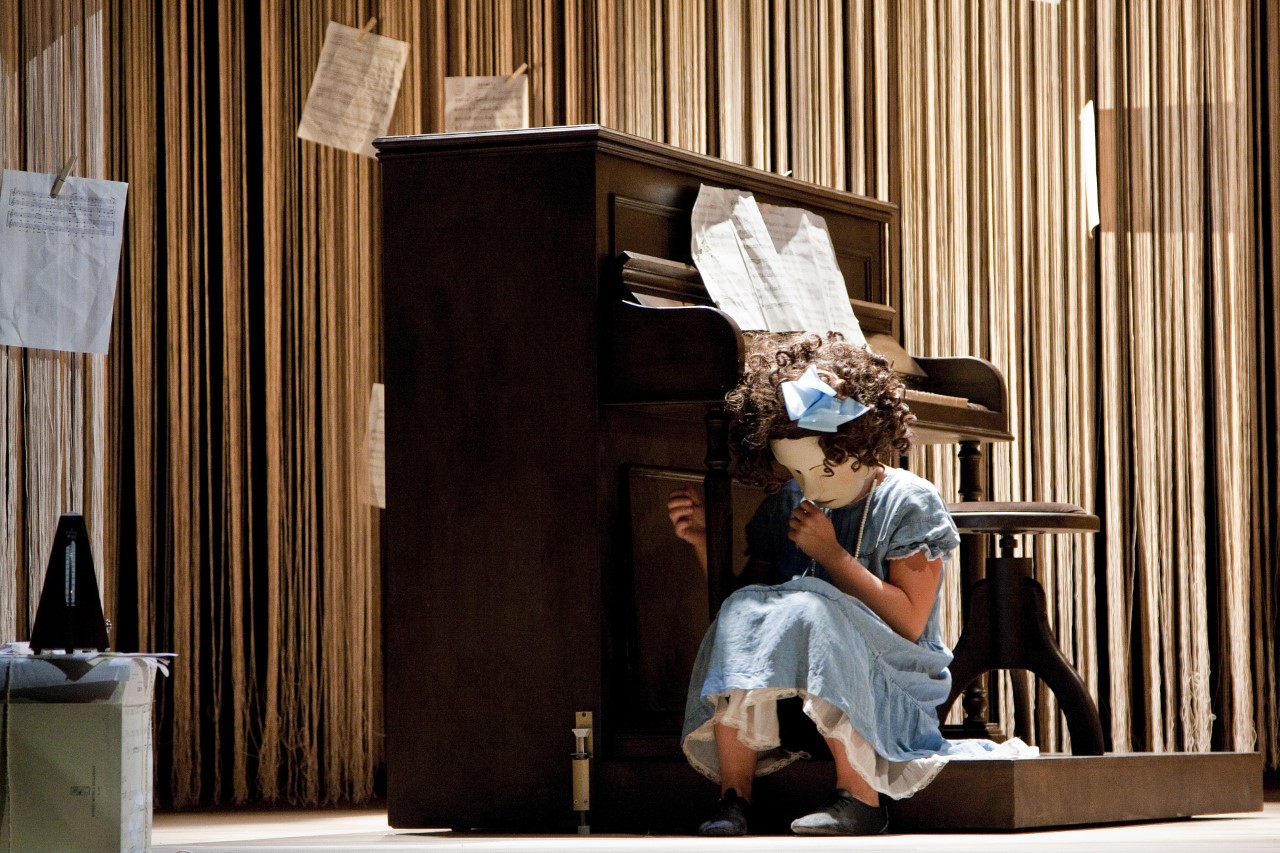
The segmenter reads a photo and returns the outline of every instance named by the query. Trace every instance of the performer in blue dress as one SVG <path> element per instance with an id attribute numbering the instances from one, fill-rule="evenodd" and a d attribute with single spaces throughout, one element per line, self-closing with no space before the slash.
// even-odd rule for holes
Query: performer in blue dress
<path id="1" fill-rule="evenodd" d="M 951 654 L 940 634 L 938 594 L 944 567 L 960 538 L 935 486 L 885 462 L 908 451 L 913 418 L 903 401 L 903 387 L 886 360 L 831 333 L 772 338 L 764 348 L 752 347 L 741 383 L 728 395 L 734 478 L 771 491 L 747 526 L 748 558 L 738 577 L 765 582 L 745 586 L 726 599 L 700 647 L 691 678 L 682 743 L 690 765 L 721 785 L 722 796 L 701 834 L 738 835 L 748 832 L 753 778 L 781 768 L 797 757 L 780 747 L 777 700 L 797 696 L 831 749 L 836 769 L 835 790 L 826 804 L 791 823 L 799 834 L 876 834 L 888 827 L 882 796 L 905 798 L 926 785 L 944 765 L 954 746 L 942 738 L 935 709 L 949 694 Z M 705 514 L 697 491 L 683 487 L 670 495 L 669 512 L 677 536 L 691 544 L 705 567 Z"/>

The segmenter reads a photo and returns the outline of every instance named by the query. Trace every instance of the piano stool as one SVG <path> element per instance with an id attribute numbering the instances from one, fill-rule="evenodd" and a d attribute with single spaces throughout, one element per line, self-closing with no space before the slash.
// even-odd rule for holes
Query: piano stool
<path id="1" fill-rule="evenodd" d="M 1061 653 L 1048 622 L 1046 593 L 1034 575 L 1034 559 L 1015 556 L 1018 534 L 1096 532 L 1101 528 L 1098 517 L 1075 505 L 1056 503 L 972 501 L 950 504 L 948 508 L 960 533 L 999 535 L 1000 555 L 986 558 L 985 575 L 968 590 L 968 609 L 950 668 L 953 680 L 950 696 L 937 710 L 943 720 L 956 699 L 974 679 L 992 670 L 1025 668 L 1041 678 L 1054 693 L 1068 723 L 1073 756 L 1101 755 L 1105 752 L 1102 727 L 1095 704 L 1079 674 Z M 1030 705 L 1023 681 L 1015 679 L 1015 735 L 1027 741 L 1031 733 Z M 966 706 L 970 725 L 983 708 Z"/>
<path id="2" fill-rule="evenodd" d="M 1035 758 L 950 762 L 926 788 L 910 798 L 888 802 L 891 832 L 1000 831 L 1158 820 L 1262 810 L 1262 756 L 1256 752 L 1179 753 L 1106 753 L 1098 711 L 1080 676 L 1061 653 L 1047 621 L 1046 593 L 1034 576 L 1034 560 L 1015 556 L 1018 535 L 1034 533 L 1091 533 L 1100 530 L 1099 519 L 1078 506 L 1056 503 L 969 501 L 948 506 L 961 533 L 998 535 L 1001 556 L 986 558 L 986 575 L 971 587 L 966 621 L 951 666 L 953 685 L 948 701 L 938 709 L 941 718 L 970 681 L 995 669 L 1028 669 L 1044 680 L 1053 691 L 1068 721 L 1073 754 L 1042 754 Z M 761 777 L 755 785 L 760 832 L 784 832 L 788 818 L 802 812 L 829 787 L 833 765 L 815 752 L 815 760 L 800 762 L 775 776 Z M 1031 731 L 1029 698 L 1015 695 L 1017 714 L 1014 733 L 1026 739 Z M 979 721 L 982 733 L 989 731 L 985 721 Z"/>

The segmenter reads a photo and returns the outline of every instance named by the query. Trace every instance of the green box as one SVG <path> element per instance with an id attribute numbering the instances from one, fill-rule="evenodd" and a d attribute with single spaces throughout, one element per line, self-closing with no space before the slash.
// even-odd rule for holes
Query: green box
<path id="1" fill-rule="evenodd" d="M 0 851 L 7 853 L 70 853 L 112 851 L 144 853 L 149 849 L 152 817 L 152 696 L 157 662 L 147 657 L 107 655 L 0 655 L 0 682 L 3 686 L 3 771 L 0 787 Z"/>

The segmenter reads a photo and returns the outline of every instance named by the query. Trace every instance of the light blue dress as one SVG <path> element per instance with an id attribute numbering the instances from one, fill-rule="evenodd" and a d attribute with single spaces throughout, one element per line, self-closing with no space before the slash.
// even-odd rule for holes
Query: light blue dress
<path id="1" fill-rule="evenodd" d="M 758 775 L 777 770 L 798 756 L 784 752 L 773 735 L 743 732 L 757 724 L 733 720 L 734 709 L 746 696 L 748 704 L 767 704 L 776 721 L 776 698 L 799 695 L 824 736 L 841 729 L 856 769 L 878 790 L 895 797 L 910 796 L 938 772 L 952 745 L 941 736 L 935 708 L 949 695 L 951 651 L 942 641 L 937 599 L 920 639 L 914 643 L 898 634 L 861 601 L 838 590 L 825 572 L 787 538 L 789 516 L 803 496 L 794 481 L 764 501 L 747 527 L 748 555 L 776 566 L 779 583 L 744 587 L 727 598 L 703 640 L 695 662 L 686 707 L 682 746 L 693 767 L 717 781 L 719 772 L 712 727 L 717 720 L 739 727 L 739 738 L 759 751 Z M 923 551 L 928 558 L 948 557 L 960 540 L 941 496 L 931 483 L 907 471 L 890 468 L 873 493 L 857 559 L 873 573 L 887 579 L 888 561 Z M 855 547 L 866 498 L 830 513 L 838 540 L 850 551 Z"/>

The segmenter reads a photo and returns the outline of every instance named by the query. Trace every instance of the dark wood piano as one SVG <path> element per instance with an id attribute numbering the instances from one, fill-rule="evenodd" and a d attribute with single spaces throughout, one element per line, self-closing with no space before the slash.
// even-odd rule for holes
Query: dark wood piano
<path id="1" fill-rule="evenodd" d="M 897 211 L 894 206 L 700 156 L 596 126 L 381 139 L 387 465 L 383 600 L 388 816 L 393 827 L 571 828 L 571 730 L 580 711 L 592 714 L 593 738 L 591 823 L 611 829 L 688 829 L 718 792 L 684 763 L 677 745 L 689 667 L 718 591 L 714 570 L 710 591 L 688 548 L 673 538 L 666 518 L 665 495 L 681 481 L 707 479 L 708 503 L 733 510 L 714 513 L 713 562 L 725 564 L 742 551 L 739 528 L 761 495 L 727 485 L 720 402 L 741 368 L 743 332 L 710 302 L 690 259 L 690 213 L 701 183 L 749 190 L 762 202 L 807 208 L 825 217 L 852 302 L 868 337 L 910 379 L 920 441 L 967 444 L 967 499 L 981 498 L 977 445 L 1009 438 L 1003 379 L 991 365 L 973 358 L 912 358 L 901 349 L 900 300 L 890 277 Z"/>

